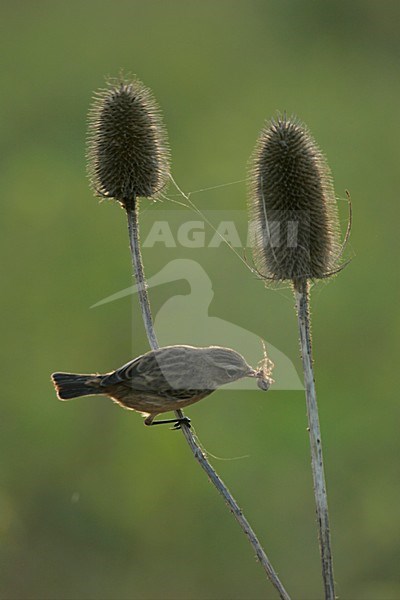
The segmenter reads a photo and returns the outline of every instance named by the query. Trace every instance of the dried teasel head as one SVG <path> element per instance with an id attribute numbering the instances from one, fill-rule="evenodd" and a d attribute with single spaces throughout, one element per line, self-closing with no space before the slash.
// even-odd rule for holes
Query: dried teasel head
<path id="1" fill-rule="evenodd" d="M 262 131 L 252 158 L 250 173 L 250 193 L 249 204 L 251 224 L 253 231 L 253 253 L 256 266 L 265 279 L 288 280 L 318 279 L 326 276 L 334 270 L 340 253 L 339 233 L 336 203 L 330 170 L 324 157 L 307 128 L 294 117 L 279 116 L 276 120 L 272 120 Z"/>
<path id="2" fill-rule="evenodd" d="M 108 87 L 97 92 L 89 114 L 88 149 L 88 171 L 92 186 L 97 196 L 113 198 L 124 204 L 128 201 L 133 201 L 137 197 L 154 197 L 164 186 L 169 174 L 169 152 L 166 133 L 163 125 L 159 108 L 150 91 L 138 79 L 120 79 L 107 81 Z"/>

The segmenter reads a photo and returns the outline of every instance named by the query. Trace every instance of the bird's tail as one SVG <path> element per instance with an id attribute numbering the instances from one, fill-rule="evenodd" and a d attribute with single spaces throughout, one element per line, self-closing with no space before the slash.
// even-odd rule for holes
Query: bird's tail
<path id="1" fill-rule="evenodd" d="M 105 393 L 99 387 L 102 377 L 94 375 L 88 375 L 57 372 L 52 374 L 52 380 L 56 389 L 58 398 L 61 400 L 68 400 L 77 397 Z"/>

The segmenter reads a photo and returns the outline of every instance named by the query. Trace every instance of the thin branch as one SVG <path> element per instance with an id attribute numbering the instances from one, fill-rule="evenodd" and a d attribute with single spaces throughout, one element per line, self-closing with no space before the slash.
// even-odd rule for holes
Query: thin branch
<path id="1" fill-rule="evenodd" d="M 257 537 L 236 501 L 207 459 L 197 442 L 191 430 L 186 424 L 181 423 L 182 432 L 195 458 L 206 473 L 208 477 L 227 504 L 253 548 L 270 581 L 277 591 L 281 600 L 291 600 L 268 558 L 262 546 Z M 151 347 L 154 351 L 159 347 L 155 333 L 151 312 L 139 241 L 138 206 L 136 199 L 123 203 L 127 213 L 130 245 L 133 267 L 138 289 L 139 300 L 146 332 Z M 184 414 L 180 409 L 174 412 L 178 419 L 184 418 Z"/>
<path id="2" fill-rule="evenodd" d="M 313 369 L 309 308 L 309 282 L 305 279 L 294 282 L 294 289 L 298 319 L 306 398 L 309 436 L 311 448 L 311 461 L 319 536 L 319 540 L 325 596 L 325 600 L 335 600 L 334 577 L 333 572 L 327 496 L 324 472 L 321 437 Z"/>

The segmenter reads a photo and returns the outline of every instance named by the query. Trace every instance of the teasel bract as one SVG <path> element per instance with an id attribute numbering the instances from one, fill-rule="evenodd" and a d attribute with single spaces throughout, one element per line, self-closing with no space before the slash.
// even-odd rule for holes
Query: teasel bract
<path id="1" fill-rule="evenodd" d="M 121 77 L 109 80 L 107 88 L 98 91 L 89 114 L 88 150 L 88 171 L 92 187 L 97 196 L 115 199 L 121 203 L 127 214 L 130 245 L 134 273 L 138 288 L 138 295 L 147 336 L 154 351 L 158 346 L 153 324 L 139 241 L 138 197 L 156 198 L 165 185 L 169 176 L 170 158 L 166 133 L 158 106 L 151 92 L 136 78 Z"/>
<path id="2" fill-rule="evenodd" d="M 261 133 L 251 160 L 250 177 L 249 209 L 253 243 L 253 257 L 259 276 L 266 281 L 291 281 L 295 295 L 303 366 L 311 453 L 311 458 L 325 599 L 334 600 L 335 595 L 328 509 L 319 421 L 314 379 L 310 327 L 309 298 L 310 281 L 328 277 L 342 268 L 338 266 L 341 250 L 336 202 L 330 171 L 325 158 L 307 128 L 294 117 L 288 118 L 284 115 L 278 117 L 267 124 Z"/>

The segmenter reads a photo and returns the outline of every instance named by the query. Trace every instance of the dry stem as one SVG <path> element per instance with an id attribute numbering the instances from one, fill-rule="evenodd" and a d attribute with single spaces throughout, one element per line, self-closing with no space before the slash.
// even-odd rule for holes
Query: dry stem
<path id="1" fill-rule="evenodd" d="M 310 327 L 309 302 L 309 285 L 306 279 L 294 282 L 294 289 L 298 319 L 306 398 L 309 436 L 311 448 L 311 461 L 319 534 L 319 540 L 325 596 L 325 600 L 335 600 L 334 580 L 331 547 L 328 507 L 323 461 L 321 437 L 313 369 Z"/>
<path id="2" fill-rule="evenodd" d="M 138 211 L 138 202 L 135 197 L 129 202 L 125 202 L 124 206 L 127 214 L 129 239 L 133 270 L 137 286 L 140 306 L 147 337 L 152 350 L 156 350 L 159 347 L 154 329 L 147 289 L 147 284 L 144 272 L 139 236 Z"/>

